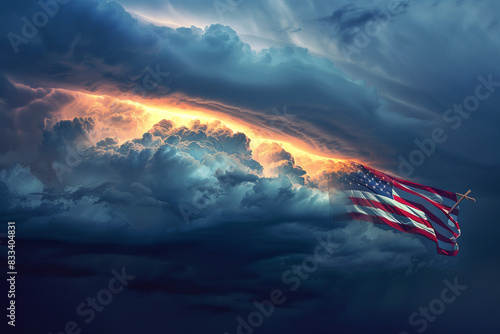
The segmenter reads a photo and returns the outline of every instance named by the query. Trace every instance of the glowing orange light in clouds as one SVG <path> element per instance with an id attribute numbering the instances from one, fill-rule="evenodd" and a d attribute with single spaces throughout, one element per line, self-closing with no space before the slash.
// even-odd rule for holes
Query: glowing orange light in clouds
<path id="1" fill-rule="evenodd" d="M 240 132 L 245 133 L 251 140 L 250 147 L 253 151 L 258 146 L 264 143 L 277 143 L 285 150 L 293 155 L 296 165 L 301 166 L 309 174 L 314 174 L 325 169 L 336 169 L 331 162 L 340 162 L 345 160 L 343 159 L 328 157 L 306 151 L 302 148 L 308 145 L 292 138 L 283 138 L 279 140 L 264 138 L 260 137 L 256 131 L 250 126 L 243 122 L 239 122 L 237 119 L 226 117 L 222 114 L 217 114 L 215 118 L 212 111 L 200 109 L 195 110 L 187 108 L 183 108 L 168 106 L 162 108 L 157 106 L 153 107 L 144 106 L 151 115 L 152 125 L 165 118 L 176 120 L 177 125 L 187 125 L 195 119 L 199 119 L 203 122 L 221 121 L 234 132 Z M 254 159 L 260 162 L 259 159 L 254 156 Z"/>
<path id="2" fill-rule="evenodd" d="M 294 138 L 274 133 L 272 139 L 262 137 L 263 132 L 253 126 L 238 119 L 224 114 L 201 108 L 194 108 L 187 104 L 180 104 L 176 99 L 171 102 L 164 100 L 149 100 L 140 102 L 120 99 L 104 95 L 93 95 L 81 92 L 72 92 L 64 90 L 66 93 L 70 93 L 75 97 L 75 101 L 64 109 L 59 117 L 47 122 L 49 126 L 62 119 L 70 119 L 74 117 L 95 117 L 102 125 L 101 129 L 95 134 L 94 142 L 107 136 L 116 137 L 123 142 L 130 139 L 140 137 L 157 123 L 164 119 L 172 120 L 177 126 L 188 126 L 193 120 L 199 120 L 203 123 L 221 122 L 234 132 L 241 132 L 251 139 L 250 147 L 253 151 L 258 146 L 265 143 L 278 143 L 283 149 L 292 154 L 295 160 L 295 164 L 301 167 L 310 175 L 327 170 L 337 170 L 337 163 L 346 160 L 325 156 L 309 145 Z"/>

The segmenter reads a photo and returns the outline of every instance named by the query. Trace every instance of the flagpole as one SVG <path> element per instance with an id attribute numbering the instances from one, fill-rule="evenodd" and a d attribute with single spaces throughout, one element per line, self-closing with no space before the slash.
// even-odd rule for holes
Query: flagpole
<path id="1" fill-rule="evenodd" d="M 461 197 L 449 211 L 450 214 L 454 209 L 456 207 L 457 207 L 460 202 L 465 199 L 470 200 L 476 202 L 476 199 L 472 198 L 468 196 L 467 195 L 471 193 L 471 190 L 468 190 L 465 194 L 455 193 L 459 196 L 461 196 Z"/>
<path id="2" fill-rule="evenodd" d="M 458 193 L 455 193 L 459 196 L 462 196 L 466 198 L 464 199 L 470 200 L 474 202 L 476 202 L 476 199 L 474 198 L 472 198 L 468 196 Z"/>

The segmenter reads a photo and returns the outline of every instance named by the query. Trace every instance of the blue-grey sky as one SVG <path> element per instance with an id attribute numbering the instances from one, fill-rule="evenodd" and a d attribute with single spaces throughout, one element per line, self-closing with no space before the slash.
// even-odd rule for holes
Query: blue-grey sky
<path id="1" fill-rule="evenodd" d="M 7 221 L 17 222 L 17 328 L 7 327 L 7 333 L 59 333 L 73 320 L 82 333 L 306 333 L 496 333 L 500 274 L 495 234 L 500 141 L 499 3 L 495 1 L 330 1 L 192 0 L 186 1 L 10 0 L 0 3 L 0 233 L 7 234 Z M 354 160 L 410 180 L 455 192 L 471 190 L 478 203 L 464 202 L 460 214 L 460 253 L 455 257 L 440 256 L 430 240 L 377 225 L 343 220 L 329 201 L 327 175 L 335 166 L 331 159 Z M 88 304 L 78 311 L 78 306 L 101 292 L 122 268 L 134 278 L 103 309 L 92 311 Z M 276 292 L 272 315 L 251 318 L 259 308 L 253 301 L 271 300 Z M 2 264 L 7 264 L 6 238 L 2 238 Z M 325 257 L 310 263 L 319 248 Z M 421 308 L 432 308 L 428 317 Z"/>

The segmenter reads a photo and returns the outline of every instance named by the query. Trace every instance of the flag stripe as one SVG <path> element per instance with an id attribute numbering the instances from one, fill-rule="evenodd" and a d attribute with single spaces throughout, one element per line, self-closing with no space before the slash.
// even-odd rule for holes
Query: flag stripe
<path id="1" fill-rule="evenodd" d="M 388 211 L 388 207 L 376 202 L 372 203 L 369 200 L 353 198 L 354 207 L 360 210 L 360 212 L 375 212 L 380 216 L 387 217 L 391 216 L 396 218 L 400 222 L 405 225 L 410 225 L 433 235 L 435 235 L 433 230 L 425 225 L 420 222 L 422 221 L 412 219 L 410 216 L 406 215 L 400 213 L 395 210 L 396 212 L 392 211 Z M 358 208 L 360 206 L 364 206 L 364 208 Z M 434 238 L 436 240 L 435 236 Z"/>
<path id="2" fill-rule="evenodd" d="M 442 206 L 448 212 L 453 206 L 457 201 L 457 194 L 428 186 L 422 185 L 395 177 L 389 175 L 375 170 L 369 167 L 363 167 L 369 170 L 380 178 L 382 175 L 389 179 L 392 179 L 412 190 L 417 193 L 422 195 L 432 201 L 439 206 Z M 456 214 L 458 214 L 458 207 L 453 211 L 457 210 Z"/>
<path id="3" fill-rule="evenodd" d="M 385 224 L 404 232 L 421 235 L 437 243 L 437 253 L 452 256 L 456 255 L 458 251 L 458 245 L 455 240 L 461 234 L 458 222 L 458 206 L 450 214 L 450 209 L 457 203 L 457 195 L 454 193 L 396 178 L 371 168 L 356 164 L 352 164 L 353 169 L 340 178 L 345 194 L 348 198 L 350 204 L 345 206 L 346 210 L 353 218 L 380 224 Z"/>
<path id="4" fill-rule="evenodd" d="M 383 209 L 388 212 L 394 213 L 403 216 L 409 217 L 413 220 L 418 222 L 423 225 L 427 228 L 432 228 L 432 225 L 427 221 L 424 213 L 418 209 L 414 209 L 408 210 L 408 206 L 405 206 L 396 201 L 383 196 L 378 196 L 373 194 L 360 191 L 349 191 L 349 199 L 357 205 L 366 206 L 370 206 L 378 208 Z"/>
<path id="5" fill-rule="evenodd" d="M 348 206 L 347 211 L 353 218 L 369 222 L 380 224 L 385 224 L 403 232 L 419 235 L 421 235 L 437 243 L 440 249 L 448 251 L 458 251 L 458 244 L 453 244 L 436 239 L 435 235 L 411 224 L 404 224 L 398 217 L 394 217 L 388 214 L 382 213 L 377 209 L 361 208 L 354 206 Z"/>
<path id="6" fill-rule="evenodd" d="M 425 191 L 432 193 L 438 194 L 451 200 L 451 201 L 456 202 L 457 200 L 457 195 L 454 193 L 443 190 L 436 188 L 419 184 L 409 181 L 398 178 L 397 177 L 389 176 L 390 177 L 395 180 L 402 184 Z"/>
<path id="7" fill-rule="evenodd" d="M 359 198 L 364 198 L 368 199 L 372 201 L 376 201 L 388 204 L 408 213 L 408 214 L 412 214 L 420 218 L 425 220 L 428 218 L 422 210 L 405 205 L 393 199 L 387 197 L 372 193 L 364 191 L 354 190 L 348 190 L 343 192 L 350 197 Z M 431 226 L 429 222 L 427 222 L 427 226 Z"/>
<path id="8" fill-rule="evenodd" d="M 443 237 L 439 239 L 444 239 L 449 240 L 452 238 L 456 238 L 457 236 L 452 232 L 448 229 L 443 228 L 440 224 L 436 224 L 432 218 L 428 217 L 427 216 L 427 221 L 429 222 L 436 233 L 437 236 Z M 414 204 L 409 203 L 406 201 L 398 197 L 395 197 L 396 200 L 401 200 L 402 203 L 407 203 L 408 206 L 412 206 Z M 421 205 L 419 204 L 415 204 L 416 206 L 421 207 Z M 429 215 L 432 216 L 432 214 Z"/>
<path id="9" fill-rule="evenodd" d="M 404 191 L 398 191 L 397 193 L 398 197 L 402 198 L 406 203 L 419 209 L 425 212 L 432 221 L 436 223 L 440 226 L 448 230 L 453 233 L 454 237 L 460 236 L 460 231 L 457 225 L 453 220 L 448 214 L 438 207 L 429 202 L 426 198 L 398 183 L 394 183 L 395 187 Z M 450 224 L 446 224 L 451 220 L 452 226 Z"/>
<path id="10" fill-rule="evenodd" d="M 441 240 L 436 240 L 436 238 L 433 234 L 414 226 L 406 224 L 401 223 L 397 217 L 393 217 L 384 215 L 383 216 L 379 215 L 377 211 L 372 211 L 373 214 L 370 214 L 354 206 L 348 208 L 349 215 L 356 219 L 379 224 L 385 224 L 403 232 L 419 235 L 421 235 L 437 243 L 440 249 L 450 252 L 458 251 L 458 245 L 440 241 Z"/>
<path id="11" fill-rule="evenodd" d="M 402 223 L 397 219 L 389 216 L 383 215 L 379 215 L 377 211 L 373 211 L 374 214 L 369 214 L 363 210 L 358 208 L 354 206 L 347 208 L 350 215 L 355 218 L 363 218 L 362 220 L 375 223 L 388 225 L 398 230 L 409 233 L 421 235 L 435 242 L 436 242 L 436 237 L 432 234 L 426 231 L 414 226 L 410 224 L 406 224 Z"/>
<path id="12" fill-rule="evenodd" d="M 360 191 L 347 191 L 350 200 L 356 205 L 366 207 L 371 207 L 383 210 L 391 214 L 398 215 L 398 219 L 402 221 L 406 221 L 406 218 L 410 219 L 416 226 L 429 232 L 436 236 L 434 241 L 439 240 L 446 243 L 455 244 L 449 241 L 453 234 L 448 231 L 431 225 L 425 215 L 419 216 L 405 210 L 403 205 L 402 205 L 396 201 L 390 199 L 383 196 L 378 196 L 373 194 Z M 417 209 L 413 212 L 417 213 Z"/>
<path id="13" fill-rule="evenodd" d="M 458 200 L 451 200 L 448 198 L 444 198 L 434 193 L 434 194 L 424 190 L 420 190 L 416 188 L 404 185 L 415 192 L 420 194 L 428 199 L 434 203 L 434 205 L 440 208 L 451 216 L 456 221 L 458 217 L 459 210 L 459 206 L 455 207 L 451 213 L 450 210 L 455 204 Z"/>
<path id="14" fill-rule="evenodd" d="M 456 195 L 454 200 L 448 199 L 450 198 L 443 197 L 436 193 L 429 192 L 425 190 L 423 190 L 401 183 L 402 184 L 413 191 L 417 192 L 431 201 L 433 201 L 436 205 L 441 206 L 448 211 L 456 202 Z"/>

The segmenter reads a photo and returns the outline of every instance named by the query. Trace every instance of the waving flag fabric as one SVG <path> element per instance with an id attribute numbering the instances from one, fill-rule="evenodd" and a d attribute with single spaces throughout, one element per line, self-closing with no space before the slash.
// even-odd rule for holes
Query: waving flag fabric
<path id="1" fill-rule="evenodd" d="M 422 235 L 437 243 L 437 253 L 454 257 L 458 252 L 458 245 L 456 240 L 460 235 L 460 229 L 457 218 L 458 212 L 458 206 L 450 213 L 449 211 L 457 201 L 457 194 L 427 186 L 421 185 L 394 177 L 360 164 L 353 164 L 350 172 L 344 174 L 339 180 L 340 186 L 349 200 L 346 208 L 349 214 L 355 219 L 374 223 L 385 224 L 404 232 Z"/>

